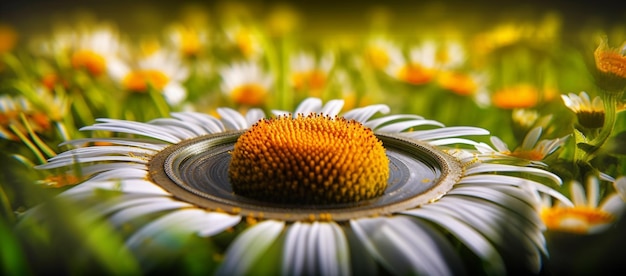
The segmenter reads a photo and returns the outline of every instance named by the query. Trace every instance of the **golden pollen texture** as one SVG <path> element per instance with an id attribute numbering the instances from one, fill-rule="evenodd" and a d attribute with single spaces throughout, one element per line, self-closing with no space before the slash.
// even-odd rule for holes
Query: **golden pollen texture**
<path id="1" fill-rule="evenodd" d="M 372 130 L 353 120 L 316 114 L 306 116 L 300 115 L 295 118 L 284 116 L 261 120 L 239 137 L 234 147 L 228 173 L 234 193 L 259 200 L 277 203 L 310 204 L 352 203 L 373 198 L 382 195 L 387 186 L 389 174 L 389 162 L 381 141 L 373 134 Z"/>

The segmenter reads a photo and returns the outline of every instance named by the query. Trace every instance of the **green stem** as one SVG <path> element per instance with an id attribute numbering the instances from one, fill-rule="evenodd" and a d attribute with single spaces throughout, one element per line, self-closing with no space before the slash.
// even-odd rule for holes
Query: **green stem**
<path id="1" fill-rule="evenodd" d="M 34 142 L 48 158 L 56 156 L 56 152 L 53 150 L 46 144 L 41 139 L 34 131 L 32 127 L 29 122 L 24 115 L 24 113 L 21 113 L 20 115 L 22 122 L 26 128 L 29 135 Z"/>
<path id="2" fill-rule="evenodd" d="M 24 135 L 23 135 L 15 125 L 11 124 L 9 127 L 20 139 L 36 156 L 40 163 L 40 164 L 44 164 L 47 162 L 46 159 L 36 146 Z"/>
<path id="3" fill-rule="evenodd" d="M 11 223 L 14 222 L 15 218 L 10 202 L 7 195 L 2 186 L 1 184 L 0 186 L 0 213 L 3 219 Z"/>
<path id="4" fill-rule="evenodd" d="M 616 108 L 624 92 L 619 93 L 605 93 L 606 96 L 604 100 L 605 116 L 605 122 L 600 132 L 594 138 L 590 140 L 576 130 L 575 136 L 577 147 L 575 157 L 577 161 L 582 161 L 586 163 L 595 157 L 595 153 L 607 142 L 614 129 L 617 116 L 617 110 Z M 588 148 L 582 149 L 577 146 L 581 143 L 585 144 Z"/>

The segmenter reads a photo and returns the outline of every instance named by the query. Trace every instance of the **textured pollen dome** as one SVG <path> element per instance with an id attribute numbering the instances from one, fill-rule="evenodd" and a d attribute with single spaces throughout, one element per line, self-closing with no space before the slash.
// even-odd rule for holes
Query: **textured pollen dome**
<path id="1" fill-rule="evenodd" d="M 260 200 L 278 203 L 314 204 L 335 203 L 351 203 L 369 199 L 382 195 L 386 188 L 389 175 L 389 162 L 382 143 L 370 129 L 353 120 L 349 120 L 339 117 L 332 118 L 324 115 L 312 114 L 307 116 L 299 115 L 295 118 L 284 116 L 260 120 L 239 138 L 232 153 L 232 159 L 228 172 L 231 184 L 236 194 Z"/>

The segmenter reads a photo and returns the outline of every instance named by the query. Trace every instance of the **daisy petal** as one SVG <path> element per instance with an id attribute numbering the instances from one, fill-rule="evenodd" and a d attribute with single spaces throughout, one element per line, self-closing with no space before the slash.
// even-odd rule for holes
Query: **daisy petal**
<path id="1" fill-rule="evenodd" d="M 540 183 L 526 179 L 511 176 L 499 175 L 471 175 L 461 178 L 457 184 L 488 184 L 511 185 L 520 187 L 528 184 L 532 184 L 532 187 L 540 192 L 547 194 L 554 197 L 558 199 L 567 206 L 575 206 L 567 197 L 555 190 Z"/>
<path id="2" fill-rule="evenodd" d="M 246 114 L 246 120 L 248 124 L 249 127 L 263 118 L 265 118 L 265 114 L 261 109 L 257 108 L 251 108 L 253 109 L 248 110 Z"/>
<path id="3" fill-rule="evenodd" d="M 296 222 L 289 229 L 285 241 L 282 269 L 284 275 L 349 275 L 350 268 L 349 267 L 348 244 L 344 234 L 340 227 L 335 223 L 326 223 L 314 222 L 313 224 Z"/>
<path id="4" fill-rule="evenodd" d="M 315 98 L 307 98 L 300 103 L 293 113 L 294 118 L 299 114 L 307 115 L 311 113 L 317 113 L 322 107 L 322 103 L 321 99 Z"/>
<path id="5" fill-rule="evenodd" d="M 622 200 L 620 196 L 616 194 L 613 194 L 608 197 L 604 199 L 602 205 L 601 204 L 601 209 L 612 214 L 615 218 L 619 219 L 626 208 L 626 203 Z"/>
<path id="6" fill-rule="evenodd" d="M 446 127 L 442 128 L 428 130 L 422 130 L 410 132 L 403 133 L 403 135 L 409 136 L 416 139 L 421 140 L 429 140 L 445 138 L 464 136 L 479 135 L 488 135 L 489 131 L 481 128 L 473 127 Z"/>
<path id="7" fill-rule="evenodd" d="M 453 273 L 448 269 L 459 266 L 456 259 L 443 259 L 450 256 L 447 252 L 442 252 L 441 248 L 446 248 L 450 246 L 442 239 L 437 238 L 427 231 L 425 225 L 416 224 L 416 222 L 404 217 L 396 217 L 392 218 L 384 218 L 360 219 L 351 221 L 351 226 L 357 235 L 370 253 L 381 262 L 385 268 L 394 274 L 399 275 L 415 274 L 436 275 L 447 275 Z M 452 263 L 447 263 L 447 261 L 452 261 Z"/>
<path id="8" fill-rule="evenodd" d="M 183 234 L 189 234 L 201 231 L 208 236 L 222 231 L 237 224 L 240 220 L 240 217 L 217 213 L 204 211 L 199 209 L 183 209 L 172 212 L 153 221 L 140 229 L 127 239 L 126 244 L 130 249 L 136 251 L 141 244 L 149 240 L 151 244 L 168 241 L 166 240 L 159 240 L 160 234 L 174 231 Z"/>
<path id="9" fill-rule="evenodd" d="M 437 121 L 431 120 L 426 120 L 423 119 L 419 120 L 413 120 L 398 122 L 391 123 L 387 125 L 380 127 L 375 130 L 378 132 L 384 132 L 397 133 L 410 128 L 425 125 L 430 125 L 443 127 L 444 125 Z"/>
<path id="10" fill-rule="evenodd" d="M 338 115 L 342 108 L 344 104 L 344 100 L 329 100 L 320 111 L 319 113 L 325 114 L 331 117 Z"/>
<path id="11" fill-rule="evenodd" d="M 152 202 L 132 207 L 126 208 L 116 213 L 109 218 L 109 220 L 113 225 L 117 226 L 121 226 L 125 223 L 145 215 L 158 213 L 159 212 L 189 207 L 193 206 L 185 202 L 177 201 L 170 201 L 166 202 Z"/>
<path id="12" fill-rule="evenodd" d="M 71 197 L 76 194 L 87 192 L 91 193 L 98 189 L 102 189 L 127 193 L 151 194 L 154 195 L 170 195 L 168 192 L 148 181 L 141 179 L 143 180 L 126 180 L 122 182 L 118 181 L 87 181 L 68 190 L 59 195 L 63 197 Z"/>
<path id="13" fill-rule="evenodd" d="M 142 123 L 108 119 L 98 119 L 98 121 L 102 121 L 106 123 L 100 123 L 90 126 L 82 127 L 79 131 L 108 131 L 133 134 L 150 137 L 174 144 L 179 142 L 184 139 L 169 133 L 170 131 L 166 128 Z"/>
<path id="14" fill-rule="evenodd" d="M 465 173 L 466 175 L 470 175 L 483 173 L 490 172 L 514 172 L 519 173 L 519 172 L 532 174 L 538 176 L 545 177 L 553 181 L 557 184 L 562 184 L 562 180 L 556 175 L 545 170 L 536 168 L 524 167 L 502 164 L 495 164 L 481 163 L 481 164 L 467 169 Z"/>
<path id="15" fill-rule="evenodd" d="M 182 112 L 178 113 L 171 113 L 172 117 L 176 118 L 182 121 L 189 122 L 201 127 L 208 133 L 212 133 L 223 132 L 225 128 L 222 122 L 216 118 L 212 116 L 200 113 L 192 112 Z"/>
<path id="16" fill-rule="evenodd" d="M 217 108 L 217 112 L 221 117 L 227 127 L 234 130 L 241 130 L 245 129 L 249 127 L 249 125 L 245 117 L 235 110 L 230 108 Z"/>
<path id="17" fill-rule="evenodd" d="M 456 144 L 464 144 L 473 146 L 477 146 L 479 144 L 478 143 L 472 140 L 460 138 L 449 138 L 445 139 L 441 139 L 428 141 L 428 144 L 435 146 L 453 145 Z"/>
<path id="18" fill-rule="evenodd" d="M 416 115 L 404 114 L 401 114 L 397 115 L 390 115 L 382 117 L 372 120 L 366 122 L 362 122 L 365 127 L 368 127 L 372 129 L 376 129 L 381 126 L 387 123 L 397 120 L 410 120 L 408 119 L 418 120 L 423 119 L 423 117 Z"/>
<path id="19" fill-rule="evenodd" d="M 179 131 L 183 133 L 190 138 L 206 134 L 209 134 L 201 128 L 195 124 L 190 124 L 192 123 L 182 121 L 172 118 L 159 118 L 150 121 L 147 123 L 162 126 L 170 128 L 175 128 Z"/>
<path id="20" fill-rule="evenodd" d="M 375 114 L 379 112 L 385 114 L 391 111 L 387 105 L 379 104 L 377 105 L 372 105 L 360 108 L 350 110 L 344 113 L 343 117 L 349 120 L 353 119 L 359 122 L 364 123 Z"/>
<path id="21" fill-rule="evenodd" d="M 120 138 L 110 138 L 89 138 L 77 139 L 64 142 L 59 145 L 60 146 L 71 145 L 75 146 L 89 143 L 94 144 L 100 143 L 105 144 L 112 144 L 128 146 L 159 151 L 170 145 L 168 144 L 162 144 L 154 143 L 154 141 L 142 140 L 143 139 Z"/>
<path id="22" fill-rule="evenodd" d="M 620 195 L 625 202 L 626 202 L 626 177 L 620 177 L 613 183 L 615 189 Z"/>
<path id="23" fill-rule="evenodd" d="M 467 246 L 482 259 L 488 262 L 487 268 L 493 273 L 497 275 L 503 275 L 505 270 L 502 259 L 495 248 L 491 245 L 487 239 L 474 229 L 458 220 L 448 216 L 444 216 L 439 212 L 430 210 L 423 208 L 412 209 L 401 213 L 424 219 L 440 225 L 448 230 L 453 235 Z"/>
<path id="24" fill-rule="evenodd" d="M 533 149 L 538 140 L 542 133 L 542 128 L 540 127 L 536 127 L 531 130 L 525 137 L 525 138 L 522 143 L 521 148 L 521 149 L 525 150 L 529 150 Z"/>
<path id="25" fill-rule="evenodd" d="M 234 242 L 229 246 L 223 263 L 221 264 L 216 273 L 218 275 L 241 275 L 250 273 L 253 265 L 258 258 L 265 253 L 278 237 L 284 228 L 285 222 L 269 220 L 257 224 L 241 233 Z"/>

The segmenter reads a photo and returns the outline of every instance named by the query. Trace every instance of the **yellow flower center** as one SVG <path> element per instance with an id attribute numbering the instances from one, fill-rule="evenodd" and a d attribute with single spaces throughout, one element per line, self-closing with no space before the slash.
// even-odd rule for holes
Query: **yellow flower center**
<path id="1" fill-rule="evenodd" d="M 508 155 L 527 160 L 539 161 L 543 160 L 545 156 L 543 152 L 539 150 L 515 150 L 515 151 L 508 153 Z"/>
<path id="2" fill-rule="evenodd" d="M 232 160 L 228 172 L 233 190 L 237 194 L 255 199 L 279 203 L 307 204 L 352 203 L 374 198 L 383 194 L 386 188 L 389 175 L 389 161 L 381 141 L 373 134 L 372 130 L 353 120 L 347 120 L 340 117 L 331 118 L 327 116 L 312 114 L 308 116 L 299 115 L 295 118 L 284 116 L 259 121 L 238 138 L 232 153 Z"/>
<path id="3" fill-rule="evenodd" d="M 623 55 L 615 51 L 605 50 L 599 48 L 594 52 L 596 63 L 597 69 L 602 72 L 612 74 L 617 76 L 621 78 L 626 78 L 626 56 Z"/>
<path id="4" fill-rule="evenodd" d="M 293 84 L 296 90 L 319 90 L 323 89 L 326 83 L 326 75 L 323 71 L 319 70 L 312 70 L 310 71 L 294 73 L 292 77 Z"/>
<path id="5" fill-rule="evenodd" d="M 75 185 L 79 183 L 80 183 L 81 179 L 80 177 L 70 174 L 63 174 L 59 175 L 52 175 L 47 177 L 39 182 L 47 187 L 54 188 L 59 188 L 67 186 Z"/>
<path id="6" fill-rule="evenodd" d="M 232 91 L 230 95 L 234 102 L 238 104 L 250 106 L 260 106 L 264 102 L 267 92 L 265 88 L 258 84 L 246 84 L 237 87 Z"/>
<path id="7" fill-rule="evenodd" d="M 250 33 L 246 30 L 240 30 L 235 36 L 235 42 L 237 46 L 241 52 L 245 57 L 251 57 L 254 53 L 254 44 L 253 39 Z"/>
<path id="8" fill-rule="evenodd" d="M 444 72 L 439 75 L 438 81 L 440 85 L 444 88 L 449 90 L 459 95 L 466 96 L 474 94 L 477 88 L 477 85 L 473 78 L 469 75 L 455 72 Z"/>
<path id="9" fill-rule="evenodd" d="M 389 61 L 389 56 L 385 50 L 381 48 L 377 47 L 371 47 L 367 49 L 366 54 L 367 60 L 372 64 L 374 68 L 380 69 L 384 68 L 388 65 Z"/>
<path id="10" fill-rule="evenodd" d="M 149 86 L 155 88 L 153 89 L 162 90 L 169 81 L 169 79 L 163 72 L 156 70 L 136 70 L 138 71 L 133 71 L 126 75 L 122 81 L 122 85 L 128 90 L 136 92 L 147 92 L 148 90 Z"/>
<path id="11" fill-rule="evenodd" d="M 76 69 L 85 69 L 94 76 L 98 76 L 105 72 L 106 67 L 106 63 L 105 59 L 101 55 L 89 50 L 81 50 L 74 53 L 71 59 L 72 66 Z"/>
<path id="12" fill-rule="evenodd" d="M 424 84 L 432 80 L 435 74 L 435 70 L 426 68 L 420 65 L 416 64 L 409 64 L 404 66 L 398 71 L 397 75 L 398 79 L 399 79 L 408 83 L 416 85 Z"/>
<path id="13" fill-rule="evenodd" d="M 185 28 L 181 28 L 179 31 L 180 39 L 179 44 L 180 42 L 180 48 L 182 52 L 185 56 L 193 56 L 197 55 L 200 51 L 201 47 L 201 42 L 199 36 L 197 32 L 191 29 Z"/>
<path id="14" fill-rule="evenodd" d="M 502 89 L 496 92 L 493 96 L 493 101 L 494 105 L 500 108 L 508 109 L 521 108 L 527 108 L 532 107 L 536 105 L 539 99 L 539 94 L 538 90 L 534 87 L 529 85 L 518 85 L 511 87 Z"/>
<path id="15" fill-rule="evenodd" d="M 8 25 L 2 24 L 0 24 L 0 54 L 8 52 L 12 50 L 16 44 L 18 39 L 18 35 L 14 28 Z"/>
<path id="16" fill-rule="evenodd" d="M 541 217 L 548 229 L 557 230 L 561 230 L 576 233 L 588 233 L 591 227 L 604 225 L 610 223 L 614 220 L 614 216 L 611 214 L 599 209 L 588 207 L 577 206 L 568 208 L 558 207 L 543 209 L 541 212 Z"/>

